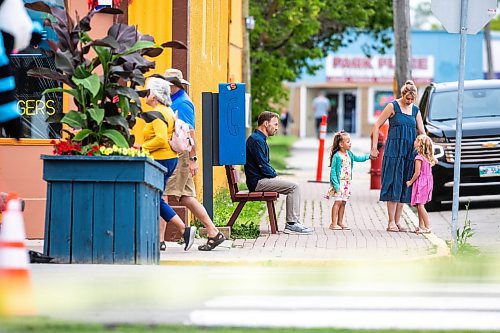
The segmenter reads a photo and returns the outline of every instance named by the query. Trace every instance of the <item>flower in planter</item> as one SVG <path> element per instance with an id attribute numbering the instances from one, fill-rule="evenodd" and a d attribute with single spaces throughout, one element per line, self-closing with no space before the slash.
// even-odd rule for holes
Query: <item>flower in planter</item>
<path id="1" fill-rule="evenodd" d="M 48 41 L 56 61 L 57 72 L 46 68 L 34 68 L 29 71 L 27 75 L 55 80 L 63 84 L 63 87 L 48 89 L 44 92 L 62 92 L 72 96 L 77 110 L 71 110 L 65 114 L 57 113 L 47 118 L 48 122 L 61 122 L 69 126 L 71 130 L 64 130 L 72 143 L 80 143 L 81 151 L 85 154 L 92 151 L 92 147 L 119 148 L 128 148 L 133 145 L 134 139 L 129 130 L 135 123 L 135 119 L 141 108 L 140 96 L 142 92 L 136 88 L 145 84 L 145 73 L 154 68 L 155 63 L 145 58 L 159 56 L 165 47 L 185 49 L 185 45 L 177 40 L 157 45 L 152 36 L 140 34 L 135 27 L 120 23 L 112 25 L 103 39 L 92 39 L 88 33 L 91 29 L 91 20 L 97 11 L 91 10 L 84 18 L 73 20 L 65 10 L 39 1 L 25 4 L 26 8 L 51 14 L 54 20 L 47 20 L 44 24 L 52 27 L 58 36 L 58 42 Z M 120 10 L 113 8 L 103 8 L 98 13 L 113 14 L 122 14 Z M 175 85 L 182 86 L 178 79 L 168 78 Z M 90 50 L 94 51 L 95 56 L 90 56 Z M 69 8 L 66 0 L 64 8 Z"/>
<path id="2" fill-rule="evenodd" d="M 82 147 L 80 142 L 76 142 L 71 140 L 52 140 L 51 142 L 54 146 L 53 154 L 58 155 L 75 155 L 98 156 L 120 156 L 143 157 L 149 157 L 150 155 L 148 151 L 133 147 L 126 148 L 122 148 L 115 145 L 108 147 L 96 145 L 90 145 Z"/>

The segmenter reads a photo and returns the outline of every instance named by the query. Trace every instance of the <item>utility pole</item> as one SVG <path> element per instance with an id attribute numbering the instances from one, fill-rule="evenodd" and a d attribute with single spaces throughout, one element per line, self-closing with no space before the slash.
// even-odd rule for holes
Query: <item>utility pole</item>
<path id="1" fill-rule="evenodd" d="M 403 86 L 406 80 L 412 79 L 411 68 L 411 51 L 410 28 L 410 13 L 409 0 L 393 0 L 393 23 L 395 46 L 395 69 L 396 91 L 398 95 L 402 86 Z"/>
<path id="2" fill-rule="evenodd" d="M 487 64 L 487 79 L 494 79 L 495 77 L 494 73 L 492 56 L 491 41 L 491 34 L 490 23 L 488 22 L 486 26 L 484 28 L 484 36 L 486 48 Z"/>

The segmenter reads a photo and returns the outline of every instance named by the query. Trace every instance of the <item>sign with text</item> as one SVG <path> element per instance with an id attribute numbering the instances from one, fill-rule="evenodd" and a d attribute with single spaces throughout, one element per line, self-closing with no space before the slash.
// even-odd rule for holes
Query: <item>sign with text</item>
<path id="1" fill-rule="evenodd" d="M 360 55 L 329 55 L 326 59 L 326 64 L 325 68 L 328 81 L 337 81 L 344 82 L 348 81 L 359 82 L 392 82 L 394 77 L 395 65 L 395 60 L 394 56 L 374 56 L 370 58 Z M 417 56 L 412 58 L 412 76 L 416 82 L 431 82 L 434 76 L 434 57 L 430 55 L 426 56 Z"/>
<path id="2" fill-rule="evenodd" d="M 11 56 L 12 65 L 16 73 L 16 82 L 17 86 L 16 93 L 19 111 L 23 119 L 23 138 L 42 139 L 50 139 L 59 138 L 61 133 L 62 125 L 51 118 L 59 116 L 62 117 L 63 107 L 62 93 L 51 93 L 43 94 L 44 90 L 61 86 L 58 82 L 43 78 L 32 77 L 27 75 L 28 71 L 33 68 L 43 67 L 55 70 L 56 66 L 53 58 L 40 54 L 16 54 Z"/>

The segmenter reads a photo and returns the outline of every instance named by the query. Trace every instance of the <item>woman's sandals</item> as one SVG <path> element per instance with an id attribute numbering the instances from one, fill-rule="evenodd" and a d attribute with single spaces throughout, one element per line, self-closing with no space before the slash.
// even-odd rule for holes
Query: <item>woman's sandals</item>
<path id="1" fill-rule="evenodd" d="M 400 224 L 395 223 L 393 224 L 389 224 L 386 230 L 386 231 L 391 232 L 407 232 L 408 230 L 400 225 Z"/>

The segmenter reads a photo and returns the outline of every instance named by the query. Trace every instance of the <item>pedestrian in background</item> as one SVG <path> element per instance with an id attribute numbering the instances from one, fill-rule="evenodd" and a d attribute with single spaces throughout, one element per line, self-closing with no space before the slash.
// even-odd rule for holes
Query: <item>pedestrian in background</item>
<path id="1" fill-rule="evenodd" d="M 417 233 L 430 233 L 431 231 L 428 214 L 425 208 L 425 204 L 431 201 L 432 197 L 433 185 L 432 166 L 434 166 L 436 162 L 431 139 L 426 134 L 420 134 L 416 139 L 414 143 L 414 147 L 417 153 L 414 162 L 414 173 L 412 178 L 405 183 L 407 187 L 412 188 L 411 205 L 416 206 L 419 219 L 419 227 L 414 231 Z"/>
<path id="2" fill-rule="evenodd" d="M 330 154 L 330 164 L 331 168 L 330 177 L 330 187 L 326 196 L 327 199 L 332 197 L 334 201 L 332 208 L 330 230 L 347 230 L 351 229 L 347 225 L 343 223 L 343 218 L 346 204 L 351 195 L 351 183 L 353 166 L 354 162 L 362 162 L 366 161 L 370 158 L 369 154 L 358 156 L 351 152 L 351 142 L 349 134 L 343 130 L 334 135 L 332 148 Z"/>
<path id="3" fill-rule="evenodd" d="M 313 99 L 312 106 L 314 112 L 316 131 L 317 136 L 319 139 L 320 131 L 320 126 L 323 115 L 328 116 L 328 112 L 330 107 L 330 103 L 329 101 L 325 96 L 325 92 L 321 91 L 316 98 Z"/>
<path id="4" fill-rule="evenodd" d="M 286 221 L 284 233 L 293 234 L 311 234 L 313 230 L 303 225 L 300 221 L 300 188 L 296 183 L 280 178 L 270 163 L 269 151 L 269 147 L 267 143 L 267 138 L 276 134 L 279 122 L 277 113 L 265 111 L 258 116 L 258 126 L 248 138 L 246 142 L 246 163 L 244 168 L 246 177 L 246 183 L 250 191 L 266 192 L 264 191 L 275 192 L 286 195 Z"/>
<path id="5" fill-rule="evenodd" d="M 209 251 L 213 249 L 224 242 L 225 237 L 216 227 L 207 212 L 205 208 L 196 198 L 195 186 L 193 177 L 198 173 L 198 160 L 196 155 L 195 128 L 195 110 L 194 105 L 185 90 L 172 84 L 171 89 L 172 108 L 174 112 L 178 112 L 178 117 L 189 125 L 191 129 L 191 137 L 193 140 L 193 145 L 190 152 L 183 152 L 179 154 L 179 165 L 167 183 L 166 194 L 175 196 L 180 203 L 188 208 L 207 230 L 208 239 L 206 243 L 197 248 L 202 251 Z M 191 83 L 184 79 L 181 71 L 177 69 L 172 68 L 165 70 L 164 77 L 176 77 L 185 87 Z"/>
<path id="6" fill-rule="evenodd" d="M 141 116 L 146 122 L 143 131 L 144 141 L 141 147 L 150 153 L 154 160 L 166 168 L 168 171 L 164 176 L 164 187 L 176 168 L 178 161 L 178 154 L 171 149 L 169 142 L 173 132 L 174 124 L 174 115 L 170 107 L 171 103 L 170 90 L 168 82 L 159 78 L 152 77 L 148 79 L 146 87 L 149 91 L 146 102 L 152 109 L 148 111 L 144 111 Z M 185 243 L 184 250 L 189 250 L 193 244 L 195 237 L 196 227 L 186 227 L 181 218 L 179 217 L 168 203 L 163 200 L 163 191 L 159 196 L 160 204 L 160 215 L 164 222 L 160 222 L 160 250 L 163 252 L 166 248 L 164 237 L 166 227 L 166 223 L 172 223 L 182 232 Z"/>
<path id="7" fill-rule="evenodd" d="M 378 158 L 378 154 L 377 145 L 379 133 L 379 129 L 389 118 L 389 123 L 388 136 L 386 141 L 382 165 L 380 201 L 387 201 L 388 219 L 388 225 L 386 230 L 392 232 L 404 232 L 408 230 L 400 225 L 400 220 L 403 208 L 403 203 L 411 203 L 411 188 L 407 187 L 405 183 L 407 179 L 410 179 L 414 171 L 414 159 L 415 155 L 414 146 L 414 142 L 417 134 L 424 134 L 425 132 L 420 111 L 414 103 L 417 98 L 417 89 L 413 81 L 407 80 L 401 89 L 401 97 L 386 105 L 386 106 L 378 118 L 372 130 L 372 141 L 371 158 Z"/>
<path id="8" fill-rule="evenodd" d="M 293 121 L 290 114 L 289 115 L 288 109 L 285 108 L 281 113 L 280 118 L 281 124 L 282 122 L 283 131 L 283 135 L 288 135 L 288 127 L 291 122 L 293 122 Z"/>

